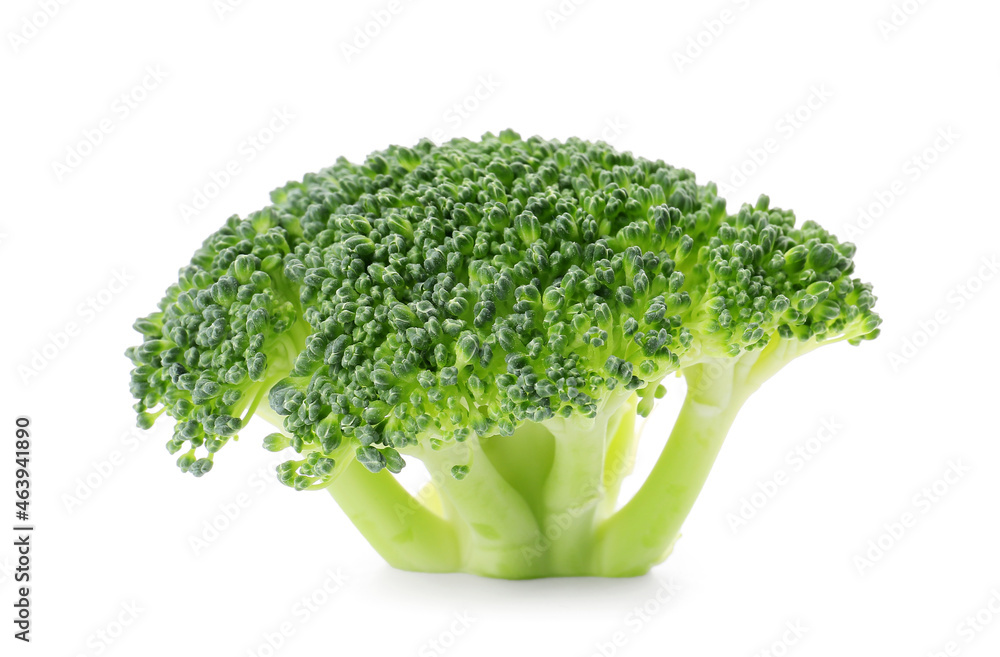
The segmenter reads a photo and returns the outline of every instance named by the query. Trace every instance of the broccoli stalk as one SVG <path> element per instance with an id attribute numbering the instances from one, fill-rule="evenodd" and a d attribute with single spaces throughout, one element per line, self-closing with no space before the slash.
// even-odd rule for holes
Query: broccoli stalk
<path id="1" fill-rule="evenodd" d="M 400 569 L 428 572 L 459 571 L 506 579 L 585 575 L 615 577 L 642 575 L 669 555 L 681 527 L 705 483 L 729 429 L 743 404 L 763 383 L 793 359 L 817 347 L 821 343 L 775 340 L 764 349 L 738 357 L 709 359 L 679 370 L 688 384 L 685 400 L 659 460 L 638 492 L 616 513 L 615 507 L 622 480 L 631 472 L 637 437 L 634 425 L 639 397 L 635 393 L 612 396 L 594 418 L 557 418 L 544 423 L 524 422 L 511 436 L 483 441 L 487 448 L 471 440 L 454 446 L 462 452 L 405 450 L 442 477 L 434 477 L 416 497 L 410 494 L 385 470 L 372 476 L 357 461 L 349 460 L 344 472 L 326 488 L 364 536 L 387 562 Z M 523 454 L 527 451 L 548 455 L 548 461 L 532 472 L 524 467 Z M 456 462 L 482 463 L 459 480 L 446 472 Z M 281 428 L 281 418 L 265 410 L 262 415 Z M 547 449 L 538 447 L 543 440 L 551 443 Z"/>
<path id="2" fill-rule="evenodd" d="M 168 447 L 182 470 L 200 476 L 211 470 L 217 453 L 257 414 L 279 429 L 265 438 L 265 449 L 298 453 L 278 468 L 278 480 L 298 490 L 326 490 L 381 556 L 396 568 L 430 572 L 465 572 L 511 579 L 574 575 L 629 576 L 643 573 L 667 557 L 740 408 L 761 385 L 791 360 L 819 346 L 845 340 L 855 345 L 879 334 L 870 286 L 852 277 L 854 249 L 810 221 L 797 228 L 792 212 L 771 208 L 767 196 L 729 215 L 713 184 L 699 186 L 690 172 L 582 140 L 547 141 L 506 131 L 482 139 L 389 148 L 358 165 L 345 161 L 272 192 L 272 205 L 245 218 L 233 217 L 203 244 L 152 315 L 135 322 L 145 341 L 126 352 L 135 365 L 131 385 L 141 426 L 148 427 L 164 412 L 178 420 Z M 685 377 L 687 394 L 676 424 L 651 474 L 631 499 L 618 509 L 620 485 L 632 469 L 639 437 L 635 419 L 650 414 L 670 375 Z M 414 495 L 394 478 L 410 459 L 424 462 L 432 481 Z"/>

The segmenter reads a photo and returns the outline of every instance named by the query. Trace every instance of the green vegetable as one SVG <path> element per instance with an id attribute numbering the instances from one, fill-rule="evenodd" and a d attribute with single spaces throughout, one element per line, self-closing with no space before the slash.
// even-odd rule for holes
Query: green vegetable
<path id="1" fill-rule="evenodd" d="M 169 445 L 181 469 L 199 477 L 211 469 L 216 455 L 256 413 L 281 429 L 264 440 L 266 449 L 298 453 L 278 468 L 279 480 L 297 489 L 327 490 L 378 552 L 394 567 L 423 571 L 461 571 L 502 578 L 584 575 L 623 576 L 642 574 L 667 556 L 740 407 L 759 386 L 791 360 L 823 344 L 875 338 L 879 323 L 870 286 L 853 277 L 853 249 L 810 221 L 796 228 L 792 212 L 771 208 L 766 196 L 730 215 L 714 184 L 698 186 L 692 172 L 581 140 L 548 141 L 505 131 L 496 136 L 387 149 L 356 165 L 345 160 L 272 192 L 272 205 L 243 219 L 234 216 L 199 249 L 154 312 L 134 324 L 145 340 L 126 352 L 135 365 L 131 387 L 142 428 L 164 412 L 177 420 Z M 654 469 L 633 499 L 615 512 L 616 497 L 636 450 L 635 419 L 649 414 L 669 375 L 685 377 L 687 393 L 679 418 Z M 395 479 L 406 458 L 425 463 L 433 481 L 415 496 Z"/>

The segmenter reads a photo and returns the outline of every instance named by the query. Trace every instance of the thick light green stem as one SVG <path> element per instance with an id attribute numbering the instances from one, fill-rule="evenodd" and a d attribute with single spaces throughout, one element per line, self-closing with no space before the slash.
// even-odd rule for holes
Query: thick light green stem
<path id="1" fill-rule="evenodd" d="M 763 349 L 746 353 L 734 358 L 707 359 L 683 369 L 688 388 L 685 400 L 665 447 L 644 484 L 628 503 L 599 527 L 594 562 L 594 574 L 608 576 L 628 576 L 642 574 L 667 556 L 678 536 L 682 525 L 704 485 L 731 425 L 744 402 L 760 385 L 794 358 L 810 350 L 816 344 L 774 340 Z"/>
<path id="2" fill-rule="evenodd" d="M 555 451 L 553 464 L 544 488 L 545 515 L 540 527 L 536 558 L 544 557 L 551 575 L 576 575 L 586 570 L 590 561 L 597 515 L 608 492 L 604 485 L 606 457 L 622 412 L 634 412 L 634 406 L 625 402 L 634 395 L 630 392 L 612 395 L 603 405 L 594 419 L 586 421 L 557 418 L 544 423 L 555 438 Z"/>
<path id="3" fill-rule="evenodd" d="M 634 497 L 599 529 L 595 564 L 596 574 L 610 576 L 626 576 L 642 574 L 665 557 L 668 553 L 705 482 L 742 400 L 733 400 L 732 404 L 720 407 L 703 404 L 688 396 L 667 443 L 649 477 Z"/>
<path id="4" fill-rule="evenodd" d="M 460 568 L 461 561 L 457 536 L 451 524 L 428 509 L 400 485 L 393 475 L 385 470 L 373 474 L 353 459 L 343 471 L 326 489 L 366 539 L 389 564 L 399 569 L 428 572 L 452 572 Z"/>
<path id="5" fill-rule="evenodd" d="M 538 524 L 530 507 L 519 493 L 501 476 L 474 438 L 468 441 L 447 446 L 439 450 L 426 449 L 415 455 L 424 462 L 441 497 L 448 519 L 459 528 L 458 536 L 461 554 L 461 571 L 494 577 L 517 579 L 540 576 L 538 564 L 531 563 L 525 555 L 538 542 Z M 451 473 L 452 466 L 470 464 L 468 473 L 461 479 L 454 478 Z"/>
<path id="6" fill-rule="evenodd" d="M 633 470 L 639 435 L 636 430 L 636 409 L 638 398 L 633 396 L 618 412 L 617 419 L 609 423 L 610 439 L 604 460 L 603 482 L 605 493 L 598 510 L 598 518 L 602 521 L 614 512 L 620 492 L 622 482 Z"/>
<path id="7" fill-rule="evenodd" d="M 372 474 L 356 460 L 349 456 L 338 462 L 338 475 L 326 489 L 366 539 L 389 564 L 399 569 L 428 572 L 452 572 L 459 569 L 461 564 L 457 534 L 453 526 L 414 497 L 386 470 Z M 284 418 L 262 403 L 255 413 L 281 430 Z"/>
<path id="8" fill-rule="evenodd" d="M 743 399 L 731 396 L 721 405 L 705 402 L 696 391 L 690 389 L 666 445 L 647 480 L 633 498 L 599 528 L 595 553 L 595 574 L 610 576 L 628 576 L 642 574 L 667 554 L 705 482 L 728 430 Z"/>
<path id="9" fill-rule="evenodd" d="M 620 484 L 629 471 L 635 447 L 635 395 L 618 394 L 607 400 L 594 420 L 555 420 L 540 424 L 526 423 L 510 437 L 473 438 L 432 451 L 429 446 L 404 450 L 407 455 L 424 461 L 433 480 L 426 490 L 441 504 L 425 504 L 406 491 L 387 470 L 373 475 L 353 459 L 338 459 L 338 475 L 327 489 L 362 534 L 391 565 L 401 569 L 434 572 L 464 572 L 509 579 L 578 575 L 629 576 L 642 574 L 666 557 L 708 476 L 727 433 L 742 404 L 759 385 L 795 357 L 813 348 L 817 344 L 775 340 L 764 348 L 733 358 L 704 358 L 681 369 L 689 387 L 682 409 L 665 447 L 646 482 L 625 506 L 613 513 Z M 280 427 L 282 418 L 262 403 L 255 411 Z M 461 480 L 452 475 L 453 465 L 470 467 Z"/>
<path id="10" fill-rule="evenodd" d="M 536 520 L 541 524 L 545 513 L 543 492 L 545 483 L 553 464 L 555 440 L 548 428 L 536 422 L 526 421 L 516 429 L 513 435 L 507 436 L 494 435 L 480 440 L 480 445 L 485 455 L 497 471 L 519 494 L 531 508 Z"/>

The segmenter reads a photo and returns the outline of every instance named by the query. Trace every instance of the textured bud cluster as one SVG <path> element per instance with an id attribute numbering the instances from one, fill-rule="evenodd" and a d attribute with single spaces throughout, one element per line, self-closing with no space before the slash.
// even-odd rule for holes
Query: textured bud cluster
<path id="1" fill-rule="evenodd" d="M 241 220 L 234 216 L 202 246 L 152 315 L 135 323 L 146 341 L 127 351 L 134 364 L 132 388 L 142 427 L 164 411 L 178 420 L 169 450 L 180 453 L 179 466 L 199 476 L 211 468 L 213 455 L 236 434 L 263 400 L 283 419 L 284 433 L 268 437 L 265 447 L 277 451 L 290 446 L 304 457 L 279 467 L 281 481 L 300 489 L 325 486 L 340 459 L 355 457 L 370 470 L 400 471 L 406 447 L 436 446 L 477 436 L 508 435 L 524 423 L 593 415 L 614 390 L 636 390 L 647 413 L 665 375 L 706 358 L 737 356 L 777 340 L 867 339 L 878 334 L 870 287 L 851 277 L 853 248 L 809 221 L 796 229 L 792 212 L 771 209 L 766 197 L 729 215 L 713 184 L 698 186 L 692 172 L 577 139 L 548 141 L 505 131 L 478 141 L 454 140 L 438 147 L 426 140 L 411 148 L 391 147 L 356 165 L 341 159 L 333 166 L 272 192 L 272 205 Z"/>

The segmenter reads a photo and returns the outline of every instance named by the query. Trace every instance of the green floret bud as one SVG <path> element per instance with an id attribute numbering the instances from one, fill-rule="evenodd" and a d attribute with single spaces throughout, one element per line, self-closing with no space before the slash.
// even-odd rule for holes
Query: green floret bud
<path id="1" fill-rule="evenodd" d="M 290 441 L 288 437 L 280 433 L 272 433 L 265 437 L 263 444 L 265 449 L 272 452 L 278 452 L 290 447 Z"/>

